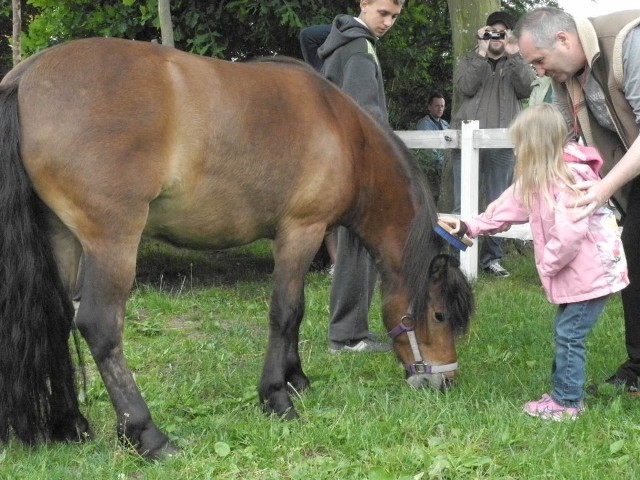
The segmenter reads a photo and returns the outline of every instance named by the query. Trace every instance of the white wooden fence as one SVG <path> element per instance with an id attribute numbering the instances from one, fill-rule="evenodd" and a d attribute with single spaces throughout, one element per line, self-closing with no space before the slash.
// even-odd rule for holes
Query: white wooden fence
<path id="1" fill-rule="evenodd" d="M 424 131 L 395 131 L 410 149 L 442 149 L 457 148 L 461 149 L 461 207 L 460 218 L 465 219 L 478 214 L 479 186 L 479 148 L 512 148 L 513 146 L 506 129 L 479 129 L 479 121 L 468 121 L 463 123 L 461 130 Z M 475 245 L 460 254 L 460 260 L 462 269 L 469 279 L 477 279 L 478 257 L 478 249 Z M 509 231 L 496 235 L 502 237 L 531 240 L 531 231 L 528 224 L 513 226 Z"/>

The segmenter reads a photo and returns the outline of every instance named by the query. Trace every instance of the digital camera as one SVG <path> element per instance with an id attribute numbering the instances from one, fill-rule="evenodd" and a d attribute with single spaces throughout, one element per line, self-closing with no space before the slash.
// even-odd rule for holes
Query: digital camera
<path id="1" fill-rule="evenodd" d="M 506 32 L 502 31 L 498 32 L 499 31 L 485 31 L 482 37 L 478 37 L 479 39 L 486 40 L 501 40 L 506 38 Z"/>

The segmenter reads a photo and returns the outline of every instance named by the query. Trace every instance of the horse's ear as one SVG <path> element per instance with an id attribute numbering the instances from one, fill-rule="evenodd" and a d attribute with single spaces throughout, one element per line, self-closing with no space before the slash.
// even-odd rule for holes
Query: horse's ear
<path id="1" fill-rule="evenodd" d="M 432 279 L 438 279 L 442 277 L 446 273 L 447 265 L 448 260 L 447 259 L 448 255 L 442 254 L 437 254 L 433 259 L 430 264 L 429 269 L 429 277 Z"/>
<path id="2" fill-rule="evenodd" d="M 446 275 L 449 267 L 453 267 L 458 268 L 460 264 L 459 260 L 452 256 L 447 254 L 437 254 L 432 261 L 429 268 L 429 278 L 436 280 L 443 279 Z"/>
<path id="3" fill-rule="evenodd" d="M 453 267 L 458 268 L 460 267 L 460 263 L 459 259 L 453 256 L 449 255 L 444 255 L 448 257 L 448 261 L 449 265 Z"/>

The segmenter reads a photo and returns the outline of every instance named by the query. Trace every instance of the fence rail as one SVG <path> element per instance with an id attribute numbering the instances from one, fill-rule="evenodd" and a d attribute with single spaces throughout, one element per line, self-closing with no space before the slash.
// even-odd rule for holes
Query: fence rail
<path id="1" fill-rule="evenodd" d="M 479 186 L 479 149 L 484 148 L 513 148 L 507 129 L 479 129 L 479 121 L 465 121 L 460 130 L 424 131 L 395 131 L 410 149 L 442 149 L 459 148 L 461 152 L 461 183 L 464 187 L 461 191 L 461 218 L 469 218 L 478 214 Z M 477 278 L 478 261 L 478 249 L 474 247 L 468 249 L 460 255 L 461 267 L 468 278 L 473 279 Z M 513 226 L 510 230 L 497 235 L 502 237 L 528 240 L 532 239 L 529 224 Z"/>

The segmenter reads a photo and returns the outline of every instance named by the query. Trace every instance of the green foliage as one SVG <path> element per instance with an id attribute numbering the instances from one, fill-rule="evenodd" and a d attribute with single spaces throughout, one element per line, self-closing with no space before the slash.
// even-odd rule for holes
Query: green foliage
<path id="1" fill-rule="evenodd" d="M 358 2 L 354 0 L 172 0 L 171 8 L 176 48 L 203 55 L 233 60 L 242 60 L 257 56 L 279 54 L 301 58 L 298 36 L 301 29 L 312 24 L 330 23 L 337 13 L 358 14 Z M 396 129 L 412 129 L 419 118 L 425 114 L 427 98 L 432 91 L 441 91 L 447 99 L 446 119 L 450 118 L 453 61 L 450 19 L 446 0 L 412 0 L 407 3 L 395 26 L 379 44 L 379 55 L 383 67 L 391 126 Z M 147 41 L 160 39 L 157 0 L 24 0 L 22 48 L 23 58 L 49 46 L 72 39 L 96 36 L 112 36 Z M 11 38 L 11 0 L 0 0 L 0 38 Z M 554 3 L 546 0 L 514 0 L 502 3 L 517 13 L 536 5 Z M 7 45 L 0 44 L 0 59 L 6 67 L 11 64 L 11 53 Z"/>
<path id="2" fill-rule="evenodd" d="M 64 2 L 53 0 L 28 0 L 30 4 L 40 12 L 31 19 L 28 25 L 28 30 L 22 37 L 23 54 L 27 56 L 42 49 L 71 39 L 100 36 L 150 40 L 158 35 L 157 0 L 114 0 L 97 2 L 93 0 L 76 0 Z"/>
<path id="3" fill-rule="evenodd" d="M 444 94 L 447 101 L 447 109 L 443 118 L 450 118 L 451 79 L 452 65 L 451 48 L 451 28 L 446 0 L 427 0 L 420 2 L 411 2 L 410 6 L 403 11 L 392 30 L 380 41 L 378 49 L 385 77 L 385 85 L 392 128 L 398 129 L 414 129 L 416 122 L 426 114 L 427 99 L 432 92 L 438 91 Z"/>

